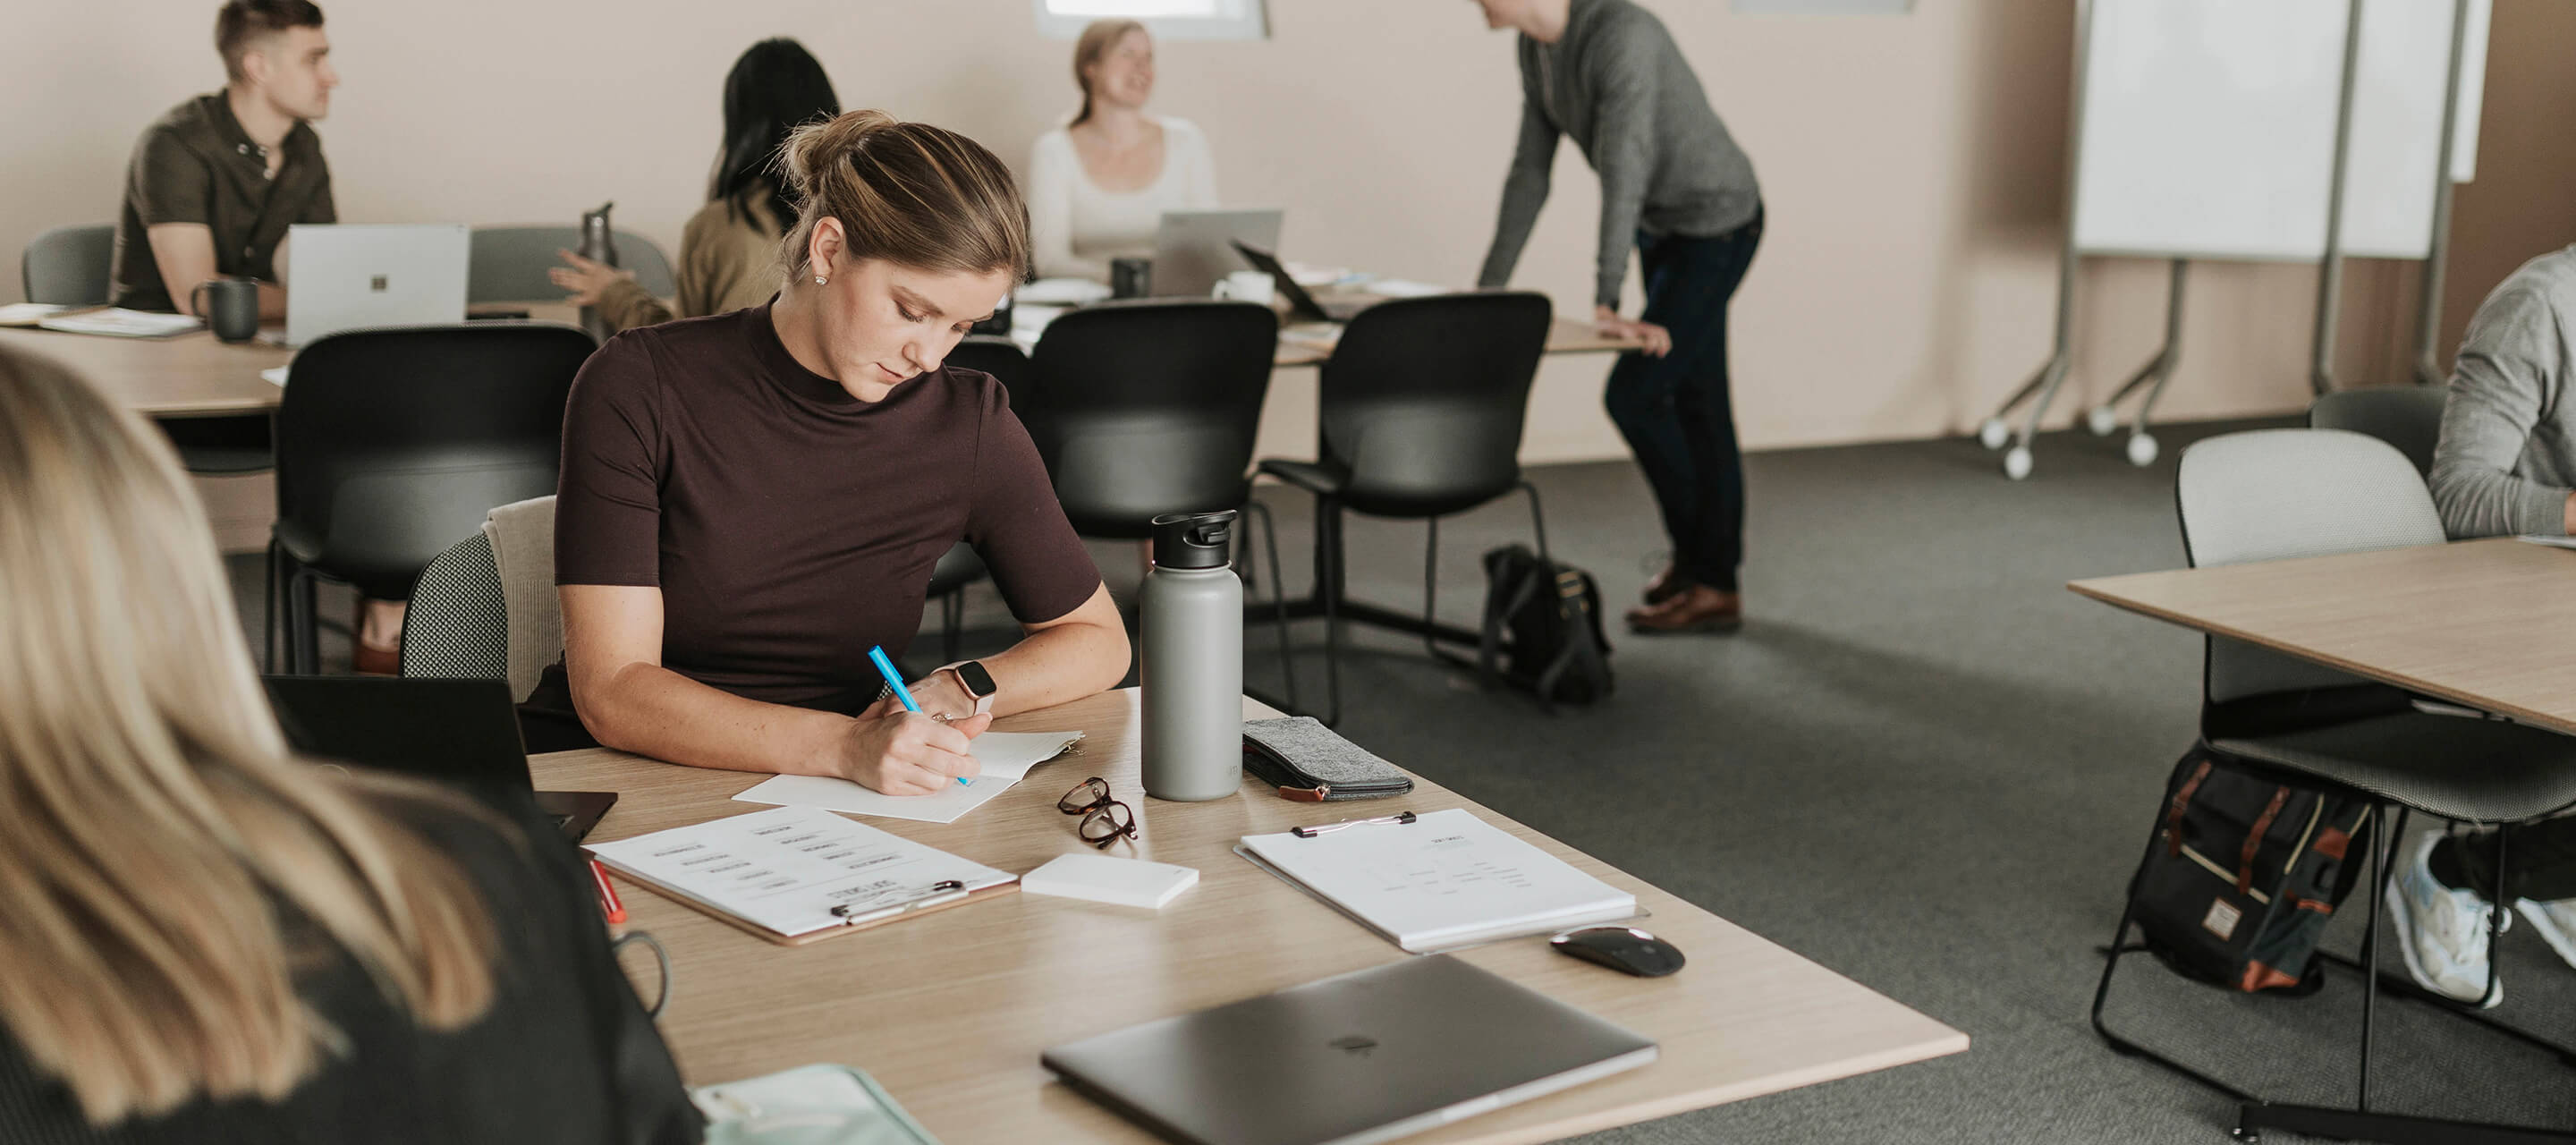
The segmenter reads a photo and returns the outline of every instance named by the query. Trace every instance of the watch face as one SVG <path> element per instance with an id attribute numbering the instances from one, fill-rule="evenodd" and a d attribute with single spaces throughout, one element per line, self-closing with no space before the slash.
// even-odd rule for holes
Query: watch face
<path id="1" fill-rule="evenodd" d="M 971 694 L 978 698 L 993 695 L 998 689 L 996 682 L 979 662 L 969 661 L 954 666 L 956 671 Z"/>

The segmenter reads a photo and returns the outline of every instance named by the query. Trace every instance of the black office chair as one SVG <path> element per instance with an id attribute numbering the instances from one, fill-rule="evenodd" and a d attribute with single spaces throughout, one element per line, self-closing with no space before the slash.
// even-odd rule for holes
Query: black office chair
<path id="1" fill-rule="evenodd" d="M 960 341 L 944 361 L 946 365 L 988 373 L 1002 384 L 1015 410 L 1019 410 L 1031 400 L 1034 368 L 1029 356 L 1010 338 L 997 335 L 971 335 Z"/>
<path id="2" fill-rule="evenodd" d="M 1548 556 L 1539 493 L 1522 475 L 1517 461 L 1529 393 L 1549 330 L 1552 306 L 1541 294 L 1516 292 L 1448 295 L 1383 302 L 1352 318 L 1321 371 L 1321 453 L 1317 461 L 1264 460 L 1260 471 L 1316 495 L 1316 598 L 1327 627 L 1328 724 L 1339 718 L 1338 661 L 1341 623 L 1348 618 L 1420 634 L 1434 656 L 1440 638 L 1476 645 L 1477 634 L 1435 623 L 1439 517 L 1481 506 L 1518 489 L 1529 496 L 1537 551 Z M 1344 511 L 1426 522 L 1425 601 L 1420 619 L 1345 598 Z"/>
<path id="3" fill-rule="evenodd" d="M 22 253 L 22 283 L 29 302 L 82 306 L 105 305 L 111 298 L 114 227 L 107 225 L 57 227 L 36 236 Z M 156 424 L 172 442 L 187 472 L 211 475 L 237 475 L 267 470 L 273 463 L 271 416 L 260 414 L 154 418 Z"/>
<path id="4" fill-rule="evenodd" d="M 2430 476 L 2448 391 L 2446 387 L 2408 385 L 2334 391 L 2319 397 L 2310 408 L 2307 421 L 2311 428 L 2348 430 L 2376 437 L 2395 447 L 2413 463 L 2419 475 Z"/>
<path id="5" fill-rule="evenodd" d="M 1277 343 L 1277 317 L 1269 308 L 1244 301 L 1154 301 L 1107 304 L 1066 313 L 1048 325 L 1033 354 L 1034 389 L 1020 416 L 1041 451 L 1065 512 L 1079 535 L 1101 539 L 1146 540 L 1155 516 L 1238 508 L 1260 520 L 1278 613 L 1283 671 L 1289 663 L 1274 525 L 1266 509 L 1249 496 L 1252 453 Z M 1288 681 L 1287 708 L 1295 708 L 1293 673 Z"/>
<path id="6" fill-rule="evenodd" d="M 558 325 L 475 325 L 355 330 L 323 337 L 300 350 L 279 413 L 278 514 L 269 549 L 269 658 L 272 672 L 310 674 L 319 670 L 313 588 L 321 579 L 350 584 L 372 599 L 408 600 L 422 570 L 452 544 L 476 532 L 493 507 L 552 493 L 556 486 L 564 410 L 572 379 L 596 345 L 586 333 Z M 276 645 L 282 626 L 289 656 L 281 666 Z"/>

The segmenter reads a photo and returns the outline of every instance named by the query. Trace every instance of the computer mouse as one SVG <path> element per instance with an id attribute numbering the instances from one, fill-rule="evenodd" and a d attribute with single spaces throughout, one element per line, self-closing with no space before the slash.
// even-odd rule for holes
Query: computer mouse
<path id="1" fill-rule="evenodd" d="M 1651 977 L 1668 975 L 1682 968 L 1686 960 L 1675 946 L 1647 932 L 1624 926 L 1602 926 L 1566 932 L 1552 937 L 1550 945 L 1560 953 L 1638 976 Z"/>

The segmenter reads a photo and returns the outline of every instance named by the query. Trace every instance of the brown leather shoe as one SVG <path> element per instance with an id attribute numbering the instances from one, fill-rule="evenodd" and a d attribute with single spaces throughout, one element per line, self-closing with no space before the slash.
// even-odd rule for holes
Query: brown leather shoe
<path id="1" fill-rule="evenodd" d="M 1640 635 L 1715 634 L 1730 633 L 1742 628 L 1742 594 L 1715 590 L 1702 585 L 1688 585 L 1660 605 L 1628 611 L 1626 618 L 1631 632 Z"/>
<path id="2" fill-rule="evenodd" d="M 1674 596 L 1693 586 L 1692 582 L 1680 576 L 1675 566 L 1668 564 L 1648 581 L 1644 589 L 1643 600 L 1647 606 L 1661 605 Z"/>

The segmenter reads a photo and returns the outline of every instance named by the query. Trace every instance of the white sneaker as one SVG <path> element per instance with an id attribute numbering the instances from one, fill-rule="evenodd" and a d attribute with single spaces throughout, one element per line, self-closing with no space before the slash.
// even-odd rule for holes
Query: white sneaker
<path id="1" fill-rule="evenodd" d="M 2445 836 L 2431 831 L 2410 842 L 2385 898 L 2393 914 L 2403 959 L 2413 979 L 2425 989 L 2464 1004 L 2491 1008 L 2500 1003 L 2503 992 L 2499 979 L 2490 993 L 2489 929 L 2493 907 L 2474 892 L 2446 887 L 2428 872 L 2429 851 Z"/>
<path id="2" fill-rule="evenodd" d="M 2576 899 L 2541 902 L 2524 898 L 2516 900 L 2517 909 L 2530 923 L 2536 932 L 2570 965 L 2576 965 Z"/>

